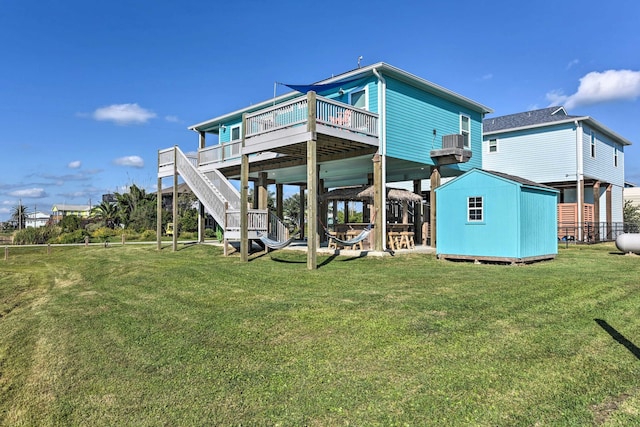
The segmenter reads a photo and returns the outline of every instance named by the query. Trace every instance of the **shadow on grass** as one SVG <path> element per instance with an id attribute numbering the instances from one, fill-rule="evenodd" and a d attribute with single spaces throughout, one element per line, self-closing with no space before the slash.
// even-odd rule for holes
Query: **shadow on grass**
<path id="1" fill-rule="evenodd" d="M 616 341 L 622 345 L 630 351 L 636 358 L 640 360 L 640 348 L 630 341 L 624 336 L 614 328 L 608 324 L 605 320 L 599 319 L 594 319 L 594 321 L 612 337 Z"/>
<path id="2" fill-rule="evenodd" d="M 271 256 L 272 261 L 281 263 L 298 264 L 306 264 L 307 262 L 306 255 L 304 259 L 296 259 L 298 260 L 291 259 L 277 258 L 272 255 Z M 320 268 L 327 265 L 335 260 L 341 255 L 337 254 L 333 254 L 326 258 L 325 260 L 318 264 L 318 268 Z M 347 262 L 362 258 L 366 256 L 366 254 L 360 254 L 362 255 L 347 258 L 343 256 L 341 257 L 344 259 L 340 259 L 339 262 Z"/>

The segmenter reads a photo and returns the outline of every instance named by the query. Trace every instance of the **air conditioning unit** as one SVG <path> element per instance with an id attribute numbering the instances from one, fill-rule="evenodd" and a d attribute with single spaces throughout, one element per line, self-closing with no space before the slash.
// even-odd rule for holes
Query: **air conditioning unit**
<path id="1" fill-rule="evenodd" d="M 442 136 L 442 149 L 451 148 L 455 148 L 464 149 L 464 139 L 465 141 L 464 135 L 460 134 L 451 134 Z"/>

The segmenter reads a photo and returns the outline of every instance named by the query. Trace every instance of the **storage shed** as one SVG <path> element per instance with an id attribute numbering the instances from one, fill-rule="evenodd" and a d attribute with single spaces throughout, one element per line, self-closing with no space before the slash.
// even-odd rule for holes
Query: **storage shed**
<path id="1" fill-rule="evenodd" d="M 557 203 L 558 191 L 550 187 L 518 177 L 498 172 L 473 169 L 436 189 L 436 252 L 439 258 L 519 263 L 554 258 L 557 254 Z"/>

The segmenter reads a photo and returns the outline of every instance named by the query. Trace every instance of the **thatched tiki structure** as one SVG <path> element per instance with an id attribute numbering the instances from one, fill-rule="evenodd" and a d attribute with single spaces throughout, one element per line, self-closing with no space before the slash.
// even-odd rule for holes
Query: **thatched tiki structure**
<path id="1" fill-rule="evenodd" d="M 387 212 L 386 219 L 391 223 L 396 222 L 404 224 L 412 224 L 416 233 L 417 240 L 421 241 L 422 217 L 422 211 L 421 206 L 423 199 L 421 195 L 402 189 L 390 188 L 386 188 Z M 321 197 L 321 201 L 326 203 L 333 202 L 333 224 L 337 223 L 338 202 L 345 202 L 345 222 L 349 222 L 348 205 L 349 201 L 359 202 L 363 202 L 363 222 L 369 222 L 373 215 L 374 186 L 356 186 L 339 188 L 324 193 Z M 410 213 L 414 214 L 411 222 L 410 222 Z M 325 224 L 328 218 L 323 218 Z"/>

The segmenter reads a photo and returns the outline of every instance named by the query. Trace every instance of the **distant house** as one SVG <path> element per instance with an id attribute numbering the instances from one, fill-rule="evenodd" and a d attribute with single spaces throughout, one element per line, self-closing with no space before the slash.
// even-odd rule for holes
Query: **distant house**
<path id="1" fill-rule="evenodd" d="M 629 200 L 632 205 L 637 207 L 640 208 L 640 187 L 632 186 L 628 186 L 624 188 L 624 201 Z"/>
<path id="2" fill-rule="evenodd" d="M 538 110 L 483 119 L 483 144 L 482 165 L 483 169 L 499 171 L 548 185 L 559 190 L 558 215 L 559 228 L 580 240 L 593 239 L 597 240 L 612 239 L 623 220 L 624 156 L 624 150 L 631 142 L 588 116 L 572 116 L 562 107 L 552 107 Z"/>
<path id="3" fill-rule="evenodd" d="M 440 258 L 480 260 L 511 262 L 523 262 L 553 258 L 557 255 L 556 210 L 558 190 L 518 177 L 498 172 L 474 169 L 444 184 L 435 190 L 437 199 L 437 220 L 436 224 L 438 240 L 436 251 Z"/>
<path id="4" fill-rule="evenodd" d="M 27 214 L 25 221 L 25 228 L 37 228 L 42 227 L 47 225 L 51 218 L 49 214 L 39 211 L 38 211 Z"/>
<path id="5" fill-rule="evenodd" d="M 87 219 L 90 217 L 91 209 L 91 205 L 81 205 L 61 204 L 57 204 L 52 206 L 52 219 L 55 224 L 62 220 L 63 217 L 70 215 L 78 216 L 82 219 Z"/>

